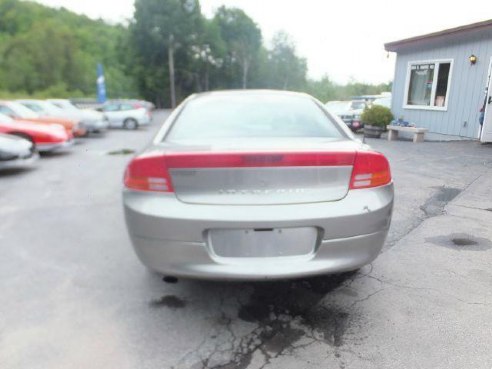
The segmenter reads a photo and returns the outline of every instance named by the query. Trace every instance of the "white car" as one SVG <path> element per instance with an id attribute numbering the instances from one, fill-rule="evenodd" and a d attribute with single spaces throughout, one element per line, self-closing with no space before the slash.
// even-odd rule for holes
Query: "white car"
<path id="1" fill-rule="evenodd" d="M 80 109 L 73 104 L 70 100 L 66 99 L 49 99 L 48 102 L 65 112 L 65 114 L 70 115 L 74 118 L 80 119 L 89 132 L 93 132 L 98 133 L 106 130 L 109 126 L 107 119 L 104 114 L 94 110 L 86 109 Z"/>
<path id="2" fill-rule="evenodd" d="M 363 127 L 363 126 L 360 120 L 362 112 L 367 106 L 366 102 L 359 100 L 353 100 L 351 101 L 330 101 L 325 104 L 326 109 L 335 115 L 339 116 L 347 125 L 354 132 Z"/>
<path id="3" fill-rule="evenodd" d="M 129 102 L 108 102 L 99 109 L 105 114 L 109 121 L 109 127 L 122 128 L 134 130 L 142 126 L 150 124 L 151 120 L 151 113 L 141 104 Z"/>
<path id="4" fill-rule="evenodd" d="M 30 99 L 28 100 L 18 100 L 21 104 L 38 113 L 44 115 L 80 121 L 82 126 L 89 132 L 100 132 L 106 130 L 108 127 L 108 123 L 105 119 L 104 115 L 96 111 L 84 110 L 79 109 L 72 105 L 69 100 L 53 100 L 47 101 Z"/>
<path id="5" fill-rule="evenodd" d="M 392 101 L 391 96 L 386 96 L 384 97 L 379 98 L 375 100 L 374 100 L 372 104 L 374 105 L 378 105 L 386 107 L 390 109 L 391 109 L 391 103 Z"/>

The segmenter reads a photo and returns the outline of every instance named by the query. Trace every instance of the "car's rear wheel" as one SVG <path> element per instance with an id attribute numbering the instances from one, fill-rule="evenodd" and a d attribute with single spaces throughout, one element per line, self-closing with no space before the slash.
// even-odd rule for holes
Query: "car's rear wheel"
<path id="1" fill-rule="evenodd" d="M 138 129 L 138 123 L 135 119 L 131 118 L 126 118 L 124 122 L 124 128 L 130 130 L 134 130 Z"/>

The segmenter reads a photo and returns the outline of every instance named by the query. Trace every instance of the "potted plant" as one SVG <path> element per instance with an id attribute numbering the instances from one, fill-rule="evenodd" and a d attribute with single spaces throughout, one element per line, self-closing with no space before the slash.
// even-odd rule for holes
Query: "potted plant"
<path id="1" fill-rule="evenodd" d="M 390 109 L 386 107 L 378 105 L 374 105 L 370 107 L 365 109 L 361 116 L 361 120 L 364 125 L 364 133 L 365 137 L 376 138 L 380 138 L 382 133 L 385 131 L 387 125 L 393 120 L 393 116 Z"/>

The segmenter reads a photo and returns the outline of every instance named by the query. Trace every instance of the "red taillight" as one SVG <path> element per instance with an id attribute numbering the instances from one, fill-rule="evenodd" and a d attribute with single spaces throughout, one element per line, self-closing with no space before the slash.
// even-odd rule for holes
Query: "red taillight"
<path id="1" fill-rule="evenodd" d="M 164 156 L 153 154 L 154 155 L 143 156 L 134 158 L 127 167 L 124 178 L 124 184 L 127 188 L 142 191 L 169 192 L 173 192 L 173 190 L 168 171 L 166 165 Z"/>
<path id="2" fill-rule="evenodd" d="M 208 152 L 176 153 L 163 154 L 153 153 L 134 158 L 129 164 L 125 173 L 124 183 L 127 188 L 141 191 L 174 192 L 168 169 L 193 168 L 232 168 L 265 167 L 326 166 L 353 166 L 355 153 L 350 151 L 344 152 L 255 152 L 213 153 Z"/>
<path id="3" fill-rule="evenodd" d="M 278 153 L 274 152 L 250 153 L 177 153 L 165 154 L 153 153 L 137 157 L 130 162 L 125 173 L 124 183 L 127 188 L 141 191 L 174 192 L 168 169 L 191 168 L 220 168 L 271 167 L 308 166 L 353 166 L 349 189 L 361 189 L 382 186 L 391 182 L 391 175 L 388 161 L 382 154 L 370 151 L 364 152 L 288 152 Z"/>
<path id="4" fill-rule="evenodd" d="M 360 189 L 382 186 L 391 182 L 391 175 L 389 163 L 385 156 L 380 153 L 368 151 L 366 152 L 357 152 L 354 163 L 350 185 L 350 189 Z"/>
<path id="5" fill-rule="evenodd" d="M 237 153 L 178 153 L 166 155 L 166 161 L 168 168 L 225 168 L 230 167 L 234 168 L 251 167 L 276 167 L 299 166 L 350 166 L 354 163 L 355 152 L 258 152 L 260 153 L 253 152 L 243 153 L 239 152 Z"/>

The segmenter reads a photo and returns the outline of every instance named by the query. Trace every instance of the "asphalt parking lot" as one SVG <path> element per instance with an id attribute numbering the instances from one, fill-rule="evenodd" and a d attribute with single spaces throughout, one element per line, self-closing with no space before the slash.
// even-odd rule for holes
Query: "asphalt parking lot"
<path id="1" fill-rule="evenodd" d="M 167 113 L 158 111 L 150 128 L 137 131 L 113 130 L 102 136 L 82 140 L 69 151 L 44 156 L 33 170 L 6 172 L 0 176 L 0 368 L 283 368 L 492 368 L 492 270 L 492 147 L 472 142 L 431 143 L 391 142 L 372 139 L 369 143 L 387 155 L 391 162 L 396 192 L 394 216 L 390 234 L 382 254 L 375 262 L 356 273 L 291 281 L 260 283 L 227 283 L 181 280 L 175 284 L 164 283 L 160 275 L 149 272 L 137 261 L 127 236 L 122 213 L 120 191 L 124 167 L 131 157 L 125 150 L 138 150 L 151 139 Z"/>

